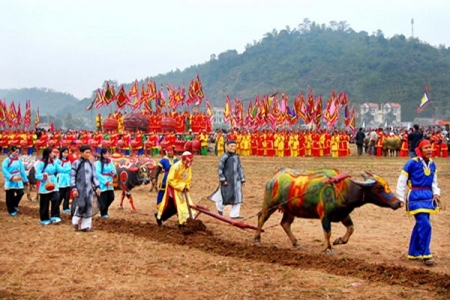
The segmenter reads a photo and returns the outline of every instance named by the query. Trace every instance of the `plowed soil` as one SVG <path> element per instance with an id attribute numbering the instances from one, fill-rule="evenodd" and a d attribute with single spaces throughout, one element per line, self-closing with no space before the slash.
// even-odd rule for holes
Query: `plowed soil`
<path id="1" fill-rule="evenodd" d="M 369 204 L 355 210 L 352 214 L 355 231 L 348 244 L 333 247 L 334 255 L 323 254 L 323 234 L 319 220 L 297 219 L 293 225 L 293 231 L 303 247 L 302 251 L 293 247 L 279 224 L 282 215 L 276 211 L 265 225 L 260 248 L 253 245 L 254 230 L 243 230 L 203 214 L 185 228 L 178 228 L 175 216 L 159 228 L 154 219 L 156 192 L 149 192 L 149 186 L 141 186 L 132 191 L 138 213 L 130 213 L 128 201 L 124 204 L 125 210 L 116 209 L 122 194 L 117 190 L 115 202 L 111 206 L 109 219 L 94 218 L 94 232 L 87 233 L 76 231 L 71 227 L 69 215 L 63 215 L 63 222 L 58 225 L 41 226 L 39 220 L 39 204 L 23 197 L 17 217 L 7 216 L 4 191 L 0 195 L 0 223 L 2 227 L 0 249 L 0 299 L 411 299 L 450 299 L 450 216 L 448 210 L 432 216 L 433 234 L 431 247 L 437 264 L 429 268 L 417 261 L 408 261 L 406 256 L 414 218 L 406 215 L 404 209 L 394 210 L 374 206 Z M 301 170 L 323 167 L 333 167 L 359 178 L 362 171 L 369 171 L 385 178 L 394 191 L 399 173 L 406 159 L 402 158 L 351 157 L 345 158 L 281 158 L 241 157 L 247 181 L 244 190 L 244 203 L 240 211 L 246 224 L 257 225 L 256 216 L 261 206 L 266 181 L 281 167 L 289 167 Z M 193 182 L 190 194 L 196 203 L 215 211 L 214 203 L 205 198 L 217 187 L 217 156 L 196 156 L 193 165 Z M 442 197 L 449 207 L 448 196 L 450 192 L 450 160 L 436 158 Z M 345 228 L 339 223 L 333 223 L 332 240 L 345 234 Z M 1 175 L 0 184 L 5 184 Z"/>

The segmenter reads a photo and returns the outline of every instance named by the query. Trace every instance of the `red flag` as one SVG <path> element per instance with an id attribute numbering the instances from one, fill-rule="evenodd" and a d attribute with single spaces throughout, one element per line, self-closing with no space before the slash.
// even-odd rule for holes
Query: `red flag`
<path id="1" fill-rule="evenodd" d="M 7 112 L 6 108 L 6 104 L 1 100 L 0 101 L 0 125 L 4 123 L 6 120 L 6 110 Z"/>
<path id="2" fill-rule="evenodd" d="M 36 128 L 37 126 L 38 128 L 40 121 L 39 108 L 37 108 L 37 110 L 34 124 Z"/>
<path id="3" fill-rule="evenodd" d="M 104 101 L 107 106 L 114 100 L 113 90 L 110 86 L 108 82 L 106 84 L 106 90 L 104 94 Z"/>
<path id="4" fill-rule="evenodd" d="M 18 104 L 17 113 L 16 122 L 17 126 L 21 125 L 22 121 L 22 117 L 20 103 Z"/>
<path id="5" fill-rule="evenodd" d="M 134 83 L 130 89 L 129 93 L 128 94 L 130 98 L 137 97 L 139 92 L 138 87 L 138 83 L 137 78 Z"/>
<path id="6" fill-rule="evenodd" d="M 98 89 L 96 94 L 95 101 L 95 108 L 99 108 L 106 104 L 105 95 L 104 91 L 99 89 Z"/>
<path id="7" fill-rule="evenodd" d="M 121 85 L 120 89 L 117 96 L 117 101 L 116 103 L 119 109 L 123 109 L 126 105 L 130 104 L 130 101 L 126 93 L 123 85 Z"/>
<path id="8" fill-rule="evenodd" d="M 30 127 L 31 121 L 31 104 L 30 100 L 26 100 L 26 106 L 24 119 L 24 123 L 25 127 Z"/>

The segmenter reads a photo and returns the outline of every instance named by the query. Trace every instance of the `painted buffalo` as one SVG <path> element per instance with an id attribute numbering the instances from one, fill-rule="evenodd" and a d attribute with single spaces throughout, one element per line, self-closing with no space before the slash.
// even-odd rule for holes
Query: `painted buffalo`
<path id="1" fill-rule="evenodd" d="M 117 173 L 117 177 L 113 179 L 116 186 L 116 189 L 120 189 L 122 192 L 121 200 L 119 205 L 119 209 L 123 209 L 123 202 L 126 196 L 130 203 L 132 212 L 136 212 L 136 210 L 131 192 L 132 189 L 137 186 L 149 184 L 151 182 L 153 171 L 156 167 L 156 163 L 152 159 L 145 157 L 122 157 L 118 158 L 113 158 L 113 161 L 116 167 Z"/>
<path id="2" fill-rule="evenodd" d="M 382 145 L 384 156 L 399 156 L 399 153 L 401 149 L 402 141 L 400 137 L 396 136 L 392 136 L 384 138 Z"/>
<path id="3" fill-rule="evenodd" d="M 324 251 L 330 254 L 332 249 L 330 244 L 331 230 L 331 222 L 341 222 L 347 229 L 345 235 L 336 239 L 332 245 L 346 244 L 354 231 L 353 224 L 350 214 L 354 209 L 367 203 L 371 203 L 381 207 L 389 207 L 393 209 L 397 209 L 402 206 L 402 202 L 398 200 L 383 178 L 366 172 L 362 175 L 366 181 L 359 181 L 346 174 L 334 169 L 321 169 L 312 171 L 300 172 L 296 170 L 286 168 L 279 171 L 266 183 L 265 196 L 262 206 L 262 210 L 258 214 L 258 228 L 255 237 L 255 245 L 260 245 L 261 228 L 275 210 L 280 210 L 283 214 L 281 225 L 295 247 L 300 247 L 291 230 L 291 225 L 295 217 L 315 219 L 320 219 L 325 237 L 325 246 Z"/>

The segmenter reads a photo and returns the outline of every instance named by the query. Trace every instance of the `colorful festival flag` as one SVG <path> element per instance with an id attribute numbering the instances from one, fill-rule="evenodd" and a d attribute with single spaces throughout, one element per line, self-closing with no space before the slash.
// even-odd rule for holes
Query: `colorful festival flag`
<path id="1" fill-rule="evenodd" d="M 423 111 L 430 103 L 431 105 L 431 98 L 428 92 L 428 89 L 426 85 L 424 88 L 424 94 L 421 100 L 421 102 L 418 108 L 417 107 L 417 112 L 419 113 Z"/>

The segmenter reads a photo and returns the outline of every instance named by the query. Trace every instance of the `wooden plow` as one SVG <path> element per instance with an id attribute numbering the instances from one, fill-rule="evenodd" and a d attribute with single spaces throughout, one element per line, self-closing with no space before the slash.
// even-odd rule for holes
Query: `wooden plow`
<path id="1" fill-rule="evenodd" d="M 252 225 L 247 224 L 243 222 L 237 221 L 223 216 L 210 210 L 206 207 L 193 204 L 195 205 L 189 205 L 189 210 L 193 209 L 197 211 L 197 213 L 191 218 L 196 219 L 202 213 L 224 222 L 241 229 L 250 229 L 257 230 L 257 227 Z M 260 232 L 264 232 L 263 228 Z"/>

